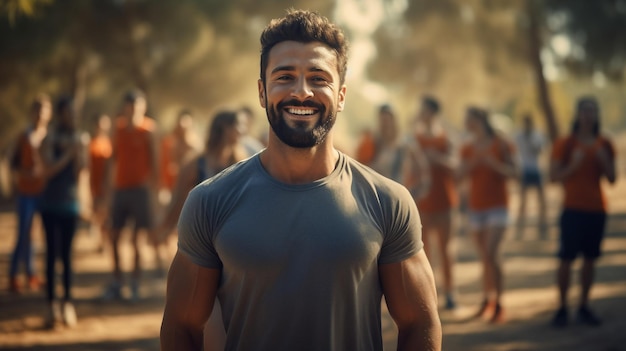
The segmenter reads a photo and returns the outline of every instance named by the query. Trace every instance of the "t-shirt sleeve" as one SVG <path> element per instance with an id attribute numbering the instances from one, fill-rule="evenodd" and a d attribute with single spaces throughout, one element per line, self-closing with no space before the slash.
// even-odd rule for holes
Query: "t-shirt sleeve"
<path id="1" fill-rule="evenodd" d="M 215 224 L 211 222 L 213 212 L 210 205 L 210 193 L 206 187 L 200 186 L 190 192 L 181 212 L 178 223 L 178 247 L 181 252 L 189 257 L 193 263 L 208 268 L 222 268 L 222 263 L 213 244 L 214 233 L 212 229 Z"/>
<path id="2" fill-rule="evenodd" d="M 398 194 L 396 198 L 392 198 L 386 209 L 385 232 L 378 264 L 387 264 L 400 262 L 413 256 L 423 248 L 422 235 L 422 227 L 420 217 L 416 205 L 407 189 L 398 185 L 399 190 L 394 189 L 394 194 Z"/>

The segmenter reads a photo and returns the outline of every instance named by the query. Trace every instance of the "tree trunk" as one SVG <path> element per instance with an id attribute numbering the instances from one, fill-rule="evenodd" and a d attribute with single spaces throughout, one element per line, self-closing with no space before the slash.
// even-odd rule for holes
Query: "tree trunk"
<path id="1" fill-rule="evenodd" d="M 539 24 L 539 5 L 536 0 L 529 0 L 527 3 L 528 7 L 527 10 L 529 22 L 529 57 L 531 65 L 535 75 L 537 87 L 539 102 L 544 114 L 549 136 L 553 142 L 559 135 L 558 126 L 551 101 L 547 82 L 543 72 L 543 67 L 540 54 L 541 54 L 542 45 Z"/>

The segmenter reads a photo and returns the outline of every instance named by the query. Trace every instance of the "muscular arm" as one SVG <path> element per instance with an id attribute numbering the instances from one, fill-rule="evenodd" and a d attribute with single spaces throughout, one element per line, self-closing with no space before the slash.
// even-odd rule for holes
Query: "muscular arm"
<path id="1" fill-rule="evenodd" d="M 415 256 L 398 263 L 386 264 L 379 266 L 382 288 L 389 311 L 399 329 L 397 350 L 417 350 L 432 351 L 441 350 L 442 338 L 442 332 L 437 307 L 437 295 L 432 270 L 423 250 L 419 251 Z"/>
<path id="2" fill-rule="evenodd" d="M 168 275 L 166 302 L 160 336 L 161 350 L 203 350 L 203 328 L 211 313 L 213 306 L 220 277 L 220 270 L 204 268 L 195 264 L 185 255 L 179 251 L 175 256 Z"/>

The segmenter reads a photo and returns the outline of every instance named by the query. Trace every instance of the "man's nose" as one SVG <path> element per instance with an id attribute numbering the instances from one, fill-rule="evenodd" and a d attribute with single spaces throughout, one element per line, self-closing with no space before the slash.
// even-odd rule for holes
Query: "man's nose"
<path id="1" fill-rule="evenodd" d="M 309 84 L 305 78 L 301 77 L 302 78 L 297 79 L 294 85 L 291 95 L 296 98 L 302 101 L 303 101 L 313 96 L 313 93 L 311 88 Z"/>

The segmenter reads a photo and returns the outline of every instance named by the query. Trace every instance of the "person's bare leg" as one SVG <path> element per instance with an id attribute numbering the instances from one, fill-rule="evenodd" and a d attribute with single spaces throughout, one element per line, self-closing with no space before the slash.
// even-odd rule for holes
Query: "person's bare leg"
<path id="1" fill-rule="evenodd" d="M 113 265 L 113 275 L 115 280 L 120 284 L 122 280 L 122 274 L 120 260 L 119 249 L 119 245 L 121 233 L 121 229 L 112 229 L 110 232 L 110 239 L 112 251 Z"/>
<path id="2" fill-rule="evenodd" d="M 491 276 L 489 279 L 491 281 L 491 285 L 494 290 L 496 303 L 499 303 L 503 290 L 503 282 L 502 265 L 499 253 L 500 246 L 505 232 L 505 227 L 491 227 L 487 233 L 487 261 L 491 268 L 490 270 Z"/>
<path id="3" fill-rule="evenodd" d="M 526 216 L 527 198 L 528 189 L 526 185 L 520 182 L 520 188 L 519 205 L 517 222 L 516 235 L 517 239 L 522 239 L 523 237 L 524 229 L 526 220 Z"/>
<path id="4" fill-rule="evenodd" d="M 547 225 L 547 207 L 545 191 L 543 183 L 539 183 L 537 187 L 537 193 L 539 208 L 539 235 L 541 239 L 546 239 L 548 230 Z"/>
<path id="5" fill-rule="evenodd" d="M 133 230 L 132 241 L 134 259 L 133 278 L 137 280 L 141 277 L 141 256 L 139 244 L 139 234 L 142 229 L 136 228 Z"/>
<path id="6" fill-rule="evenodd" d="M 504 315 L 501 300 L 503 292 L 503 276 L 500 256 L 499 251 L 500 245 L 504 236 L 505 231 L 505 227 L 498 226 L 489 228 L 487 232 L 487 263 L 491 269 L 487 270 L 490 274 L 489 281 L 490 279 L 494 300 L 494 311 L 489 322 L 496 323 L 504 322 Z"/>
<path id="7" fill-rule="evenodd" d="M 595 259 L 585 258 L 581 270 L 581 295 L 580 306 L 587 306 L 589 299 L 590 291 L 594 281 L 595 271 Z"/>
<path id="8" fill-rule="evenodd" d="M 448 212 L 438 215 L 436 224 L 435 224 L 434 228 L 438 241 L 438 247 L 442 264 L 442 268 L 444 284 L 444 289 L 447 294 L 453 294 L 453 279 L 452 268 L 454 261 L 450 246 L 451 228 L 452 215 L 449 210 Z"/>
<path id="9" fill-rule="evenodd" d="M 557 273 L 557 279 L 559 294 L 560 307 L 567 307 L 567 299 L 570 283 L 571 268 L 573 260 L 561 260 L 559 266 Z"/>

